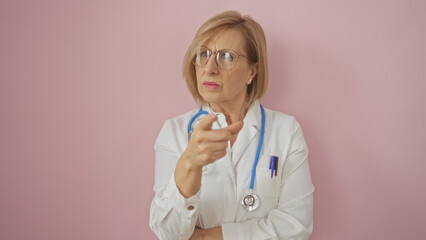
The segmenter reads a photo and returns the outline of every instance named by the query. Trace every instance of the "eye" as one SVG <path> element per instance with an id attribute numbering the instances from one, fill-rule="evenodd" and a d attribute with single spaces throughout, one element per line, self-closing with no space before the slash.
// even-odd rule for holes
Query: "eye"
<path id="1" fill-rule="evenodd" d="M 210 55 L 210 54 L 209 50 L 205 49 L 206 48 L 201 48 L 198 53 L 199 56 L 203 58 L 211 56 Z"/>
<path id="2" fill-rule="evenodd" d="M 224 51 L 225 52 L 221 52 L 220 56 L 221 60 L 222 60 L 226 62 L 231 62 L 233 61 L 235 57 L 233 53 L 232 52 Z"/>

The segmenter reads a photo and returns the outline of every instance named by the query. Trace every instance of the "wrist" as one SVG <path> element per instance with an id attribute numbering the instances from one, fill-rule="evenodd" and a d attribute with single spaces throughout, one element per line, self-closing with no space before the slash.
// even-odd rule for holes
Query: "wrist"
<path id="1" fill-rule="evenodd" d="M 202 167 L 197 166 L 193 164 L 189 160 L 184 157 L 186 156 L 181 156 L 181 158 L 179 159 L 175 169 L 175 181 L 178 189 L 181 194 L 186 198 L 188 198 L 196 194 L 199 190 L 201 185 L 202 171 Z"/>
<path id="2" fill-rule="evenodd" d="M 203 166 L 200 164 L 196 164 L 196 163 L 193 159 L 195 158 L 191 156 L 188 153 L 184 152 L 179 160 L 180 164 L 181 164 L 182 170 L 184 170 L 187 172 L 195 172 L 202 171 Z"/>

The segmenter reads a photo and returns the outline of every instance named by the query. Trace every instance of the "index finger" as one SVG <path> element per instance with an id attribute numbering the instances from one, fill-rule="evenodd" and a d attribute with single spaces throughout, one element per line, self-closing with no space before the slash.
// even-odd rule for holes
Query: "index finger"
<path id="1" fill-rule="evenodd" d="M 204 116 L 195 128 L 197 129 L 206 130 L 211 130 L 212 125 L 213 123 L 217 118 L 218 117 L 214 114 L 209 114 L 205 116 Z"/>
<path id="2" fill-rule="evenodd" d="M 232 135 L 229 131 L 229 130 L 225 128 L 223 129 L 217 129 L 209 130 L 204 132 L 206 140 L 212 142 L 218 142 L 225 141 L 229 141 Z"/>

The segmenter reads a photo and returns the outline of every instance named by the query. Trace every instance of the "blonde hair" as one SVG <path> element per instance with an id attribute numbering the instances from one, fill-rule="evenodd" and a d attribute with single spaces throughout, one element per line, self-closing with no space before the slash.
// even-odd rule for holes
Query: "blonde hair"
<path id="1" fill-rule="evenodd" d="M 245 50 L 249 60 L 253 63 L 257 63 L 257 73 L 252 82 L 247 88 L 248 106 L 249 106 L 256 100 L 264 96 L 266 92 L 268 83 L 268 68 L 266 42 L 263 30 L 260 25 L 247 15 L 243 16 L 238 11 L 226 11 L 216 15 L 209 19 L 200 27 L 186 53 L 183 60 L 183 76 L 186 81 L 188 89 L 198 104 L 206 103 L 198 91 L 197 86 L 197 81 L 195 69 L 195 66 L 192 62 L 199 47 L 213 36 L 226 29 L 236 29 L 242 32 L 245 42 Z"/>

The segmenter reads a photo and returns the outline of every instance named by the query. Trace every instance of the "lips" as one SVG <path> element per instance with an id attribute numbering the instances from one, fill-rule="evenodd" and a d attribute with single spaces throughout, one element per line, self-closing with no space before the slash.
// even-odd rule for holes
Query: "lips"
<path id="1" fill-rule="evenodd" d="M 217 84 L 218 83 L 212 82 L 207 81 L 202 84 L 207 88 L 212 89 L 214 89 L 220 86 Z"/>

